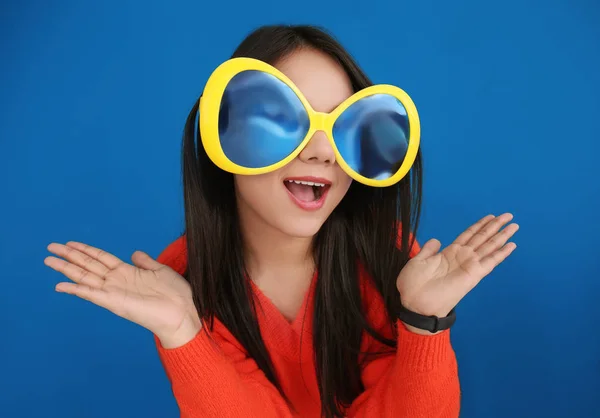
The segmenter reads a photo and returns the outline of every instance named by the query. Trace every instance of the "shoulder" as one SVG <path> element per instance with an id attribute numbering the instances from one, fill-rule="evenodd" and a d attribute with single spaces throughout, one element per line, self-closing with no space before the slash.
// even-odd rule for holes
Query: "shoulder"
<path id="1" fill-rule="evenodd" d="M 174 241 L 167 245 L 165 249 L 160 253 L 156 260 L 160 263 L 168 266 L 183 276 L 187 267 L 187 244 L 185 235 L 182 235 Z"/>

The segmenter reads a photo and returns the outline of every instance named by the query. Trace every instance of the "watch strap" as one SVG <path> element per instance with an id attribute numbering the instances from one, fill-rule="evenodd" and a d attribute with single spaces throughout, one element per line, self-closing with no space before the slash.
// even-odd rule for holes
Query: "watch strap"
<path id="1" fill-rule="evenodd" d="M 428 316 L 422 315 L 409 310 L 401 305 L 397 317 L 403 322 L 416 328 L 426 330 L 432 333 L 435 333 L 442 330 L 448 329 L 456 322 L 456 315 L 454 307 L 446 317 Z"/>

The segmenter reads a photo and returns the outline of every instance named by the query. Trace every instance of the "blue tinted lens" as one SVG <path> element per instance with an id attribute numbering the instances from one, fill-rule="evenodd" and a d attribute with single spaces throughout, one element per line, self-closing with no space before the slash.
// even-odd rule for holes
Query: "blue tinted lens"
<path id="1" fill-rule="evenodd" d="M 237 74 L 229 83 L 225 89 L 219 113 L 219 131 L 221 146 L 225 154 L 232 162 L 247 168 L 260 168 L 279 162 L 295 150 L 306 136 L 309 128 L 309 120 L 305 109 L 296 94 L 284 83 L 274 76 L 260 71 L 249 70 Z"/>
<path id="2" fill-rule="evenodd" d="M 333 138 L 342 157 L 353 170 L 367 178 L 383 180 L 389 178 L 397 172 L 404 160 L 408 148 L 409 126 L 406 110 L 400 101 L 392 96 L 384 94 L 376 94 L 359 100 L 346 109 L 335 122 L 333 129 Z"/>

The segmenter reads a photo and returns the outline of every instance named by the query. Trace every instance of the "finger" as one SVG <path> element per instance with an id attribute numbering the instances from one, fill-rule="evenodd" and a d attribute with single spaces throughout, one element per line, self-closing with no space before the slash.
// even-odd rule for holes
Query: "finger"
<path id="1" fill-rule="evenodd" d="M 494 235 L 490 238 L 477 249 L 476 252 L 481 258 L 485 257 L 502 247 L 519 229 L 519 225 L 515 223 L 508 225 L 502 230 Z"/>
<path id="2" fill-rule="evenodd" d="M 110 299 L 107 293 L 101 290 L 81 284 L 73 283 L 63 282 L 56 285 L 55 289 L 57 292 L 70 294 L 93 303 L 104 308 L 109 309 Z"/>
<path id="3" fill-rule="evenodd" d="M 44 261 L 45 264 L 56 271 L 61 273 L 75 282 L 92 288 L 99 289 L 104 285 L 104 280 L 92 273 L 82 268 L 57 257 L 49 256 Z"/>
<path id="4" fill-rule="evenodd" d="M 502 262 L 516 249 L 517 245 L 511 242 L 480 260 L 480 264 L 486 273 L 488 274 L 497 266 Z"/>
<path id="5" fill-rule="evenodd" d="M 90 256 L 83 253 L 72 247 L 55 243 L 53 243 L 48 246 L 48 250 L 58 256 L 63 258 L 76 265 L 96 275 L 101 278 L 104 278 L 106 274 L 111 270 Z"/>
<path id="6" fill-rule="evenodd" d="M 454 243 L 462 245 L 466 245 L 467 243 L 472 237 L 474 235 L 486 225 L 496 217 L 493 215 L 487 215 L 468 228 L 461 234 L 455 239 Z"/>
<path id="7" fill-rule="evenodd" d="M 124 264 L 123 261 L 111 254 L 103 250 L 79 242 L 69 241 L 66 245 L 79 251 L 91 257 L 99 262 L 103 264 L 111 270 L 115 269 L 122 264 Z"/>
<path id="8" fill-rule="evenodd" d="M 488 223 L 477 231 L 468 241 L 465 245 L 466 245 L 476 250 L 484 243 L 488 241 L 488 239 L 495 235 L 504 225 L 513 219 L 513 215 L 509 213 L 505 213 L 488 222 Z"/>
<path id="9" fill-rule="evenodd" d="M 131 259 L 135 266 L 143 269 L 150 270 L 156 270 L 164 266 L 155 260 L 146 253 L 141 251 L 135 251 L 132 256 Z"/>
<path id="10" fill-rule="evenodd" d="M 436 239 L 431 239 L 425 243 L 417 255 L 412 259 L 425 259 L 437 254 L 441 247 L 441 242 Z"/>

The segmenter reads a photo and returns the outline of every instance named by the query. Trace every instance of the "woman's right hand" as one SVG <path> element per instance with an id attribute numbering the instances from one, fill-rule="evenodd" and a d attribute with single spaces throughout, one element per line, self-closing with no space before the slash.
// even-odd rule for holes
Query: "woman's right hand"
<path id="1" fill-rule="evenodd" d="M 56 285 L 56 291 L 71 294 L 87 300 L 147 329 L 158 337 L 163 347 L 168 348 L 178 347 L 192 340 L 201 328 L 201 322 L 194 305 L 190 285 L 184 278 L 169 267 L 159 263 L 143 252 L 137 250 L 132 256 L 133 265 L 124 262 L 113 255 L 99 249 L 77 242 L 70 242 L 65 245 L 53 243 L 48 246 L 48 250 L 59 257 L 49 256 L 43 261 L 46 265 L 68 277 L 74 282 L 62 282 Z"/>

